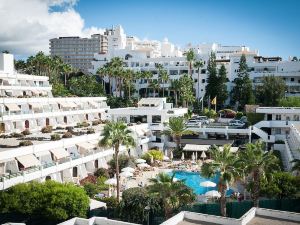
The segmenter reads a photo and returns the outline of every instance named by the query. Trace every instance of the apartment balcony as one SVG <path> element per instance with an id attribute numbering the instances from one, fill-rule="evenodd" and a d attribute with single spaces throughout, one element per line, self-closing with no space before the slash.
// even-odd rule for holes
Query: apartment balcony
<path id="1" fill-rule="evenodd" d="M 103 108 L 98 108 L 94 109 L 88 108 L 90 109 L 77 109 L 61 110 L 57 110 L 53 109 L 48 111 L 46 110 L 42 112 L 37 113 L 31 110 L 27 111 L 17 112 L 13 112 L 7 111 L 9 112 L 3 112 L 0 116 L 2 116 L 2 121 L 13 121 L 30 119 L 47 118 L 63 116 L 74 115 L 85 114 L 89 114 L 103 112 L 107 109 Z"/>
<path id="2" fill-rule="evenodd" d="M 164 130 L 164 125 L 161 123 L 159 123 L 155 124 L 157 123 L 152 123 L 152 125 L 151 123 L 149 127 L 150 129 L 151 130 L 156 131 L 160 131 Z"/>
<path id="3" fill-rule="evenodd" d="M 91 161 L 95 161 L 97 159 L 112 155 L 115 153 L 112 149 L 106 150 L 102 150 L 98 149 L 90 153 L 89 155 L 77 157 L 73 159 L 71 158 L 67 161 L 61 163 L 57 162 L 33 168 L 20 172 L 7 175 L 0 177 L 0 190 L 3 190 L 8 188 L 19 183 L 29 182 L 30 181 L 38 179 L 41 179 L 51 174 L 57 173 L 67 169 L 70 169 L 77 166 L 82 165 L 86 163 Z M 124 149 L 121 150 L 124 151 Z"/>

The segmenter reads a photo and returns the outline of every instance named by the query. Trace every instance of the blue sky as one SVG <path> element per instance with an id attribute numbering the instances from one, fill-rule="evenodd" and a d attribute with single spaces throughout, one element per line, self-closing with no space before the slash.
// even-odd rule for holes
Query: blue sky
<path id="1" fill-rule="evenodd" d="M 98 0 L 81 0 L 76 4 L 75 9 L 85 21 L 85 26 L 89 27 L 94 26 L 104 28 L 119 24 L 123 26 L 127 35 L 132 35 L 142 38 L 162 40 L 165 36 L 173 43 L 183 46 L 188 43 L 216 42 L 226 45 L 245 45 L 255 49 L 259 49 L 261 55 L 270 56 L 282 56 L 286 58 L 291 55 L 300 57 L 300 1 L 294 0 L 211 0 Z"/>

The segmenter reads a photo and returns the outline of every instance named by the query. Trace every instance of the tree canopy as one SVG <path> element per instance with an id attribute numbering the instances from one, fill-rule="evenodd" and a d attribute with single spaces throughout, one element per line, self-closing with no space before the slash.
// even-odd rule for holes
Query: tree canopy
<path id="1" fill-rule="evenodd" d="M 263 104 L 265 106 L 277 106 L 282 98 L 283 98 L 285 94 L 286 86 L 285 81 L 280 77 L 276 77 L 273 75 L 269 76 L 264 76 L 262 79 L 262 84 L 257 86 L 256 89 L 256 98 L 258 102 Z"/>
<path id="2" fill-rule="evenodd" d="M 248 73 L 248 66 L 247 64 L 245 55 L 243 54 L 240 59 L 238 73 L 237 77 L 233 80 L 234 86 L 231 92 L 232 102 L 234 104 L 240 109 L 241 109 L 247 104 L 253 104 L 254 102 L 254 97 L 252 83 Z"/>
<path id="3" fill-rule="evenodd" d="M 18 184 L 5 191 L 0 192 L 0 210 L 2 213 L 11 212 L 17 212 L 29 217 L 42 217 L 49 220 L 58 221 L 65 220 L 72 217 L 85 217 L 89 207 L 89 199 L 85 192 L 81 187 L 77 187 L 73 184 L 67 183 L 62 184 L 52 181 L 47 181 L 42 183 L 34 182 Z"/>

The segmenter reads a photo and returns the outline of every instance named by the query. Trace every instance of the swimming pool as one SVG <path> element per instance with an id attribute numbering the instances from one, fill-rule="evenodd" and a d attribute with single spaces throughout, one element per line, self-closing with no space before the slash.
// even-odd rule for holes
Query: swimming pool
<path id="1" fill-rule="evenodd" d="M 175 178 L 179 179 L 180 180 L 184 180 L 184 183 L 188 186 L 193 189 L 194 193 L 198 195 L 204 194 L 208 191 L 213 190 L 217 190 L 217 186 L 215 187 L 204 187 L 200 186 L 200 184 L 201 182 L 209 180 L 217 184 L 218 184 L 219 175 L 216 176 L 210 179 L 201 177 L 201 175 L 200 174 L 195 172 L 179 171 L 173 171 L 168 173 L 168 175 L 172 176 L 174 172 L 175 174 Z M 226 194 L 227 195 L 231 195 L 233 192 L 233 190 L 229 189 Z"/>

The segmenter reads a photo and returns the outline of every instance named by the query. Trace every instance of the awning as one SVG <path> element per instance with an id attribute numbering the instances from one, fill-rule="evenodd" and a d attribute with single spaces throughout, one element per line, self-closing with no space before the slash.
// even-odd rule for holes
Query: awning
<path id="1" fill-rule="evenodd" d="M 73 108 L 78 107 L 76 106 L 78 105 L 73 102 L 68 102 L 66 103 L 70 106 L 69 107 Z"/>
<path id="2" fill-rule="evenodd" d="M 231 147 L 230 150 L 230 152 L 235 153 L 238 151 L 239 147 Z M 225 147 L 220 146 L 222 147 L 219 147 L 220 151 L 222 152 L 224 148 Z"/>
<path id="3" fill-rule="evenodd" d="M 88 141 L 89 143 L 95 146 L 98 146 L 99 140 L 92 140 Z"/>
<path id="4" fill-rule="evenodd" d="M 50 152 L 48 151 L 42 151 L 34 153 L 35 156 L 38 157 L 44 156 L 50 154 Z"/>
<path id="5" fill-rule="evenodd" d="M 93 149 L 96 147 L 95 144 L 92 144 L 88 142 L 84 142 L 76 144 L 80 152 L 83 150 L 85 150 L 85 152 Z"/>
<path id="6" fill-rule="evenodd" d="M 30 104 L 32 108 L 35 109 L 40 109 L 44 106 L 40 103 L 29 103 L 29 106 Z"/>
<path id="7" fill-rule="evenodd" d="M 9 110 L 10 111 L 21 111 L 20 107 L 16 104 L 14 103 L 8 103 L 10 104 L 6 103 L 5 105 Z"/>
<path id="8" fill-rule="evenodd" d="M 37 96 L 41 93 L 38 91 L 34 90 L 30 91 L 33 93 L 31 94 Z"/>
<path id="9" fill-rule="evenodd" d="M 72 106 L 71 106 L 66 102 L 60 102 L 58 103 L 62 106 L 60 107 L 67 108 L 72 108 Z"/>
<path id="10" fill-rule="evenodd" d="M 69 151 L 68 153 L 65 149 L 61 148 L 57 148 L 59 149 L 53 149 L 49 151 L 54 155 L 56 159 L 59 159 L 64 158 L 69 156 Z"/>
<path id="11" fill-rule="evenodd" d="M 32 154 L 28 154 L 30 155 L 27 155 L 16 157 L 17 161 L 22 164 L 25 168 L 34 167 L 32 166 L 37 166 L 41 165 L 40 161 Z"/>
<path id="12" fill-rule="evenodd" d="M 210 147 L 210 145 L 198 145 L 190 144 L 186 144 L 184 148 L 182 149 L 185 151 L 207 151 Z"/>
<path id="13" fill-rule="evenodd" d="M 153 106 L 158 106 L 160 104 L 161 100 L 162 99 L 154 98 L 142 98 L 138 103 L 138 105 L 147 105 L 151 106 L 155 105 Z"/>
<path id="14" fill-rule="evenodd" d="M 90 104 L 95 107 L 99 107 L 98 103 L 97 103 L 93 101 L 89 101 L 89 105 Z"/>
<path id="15" fill-rule="evenodd" d="M 104 207 L 105 209 L 106 207 L 106 203 L 92 199 L 90 199 L 90 203 L 89 207 L 91 211 L 92 210 Z"/>

